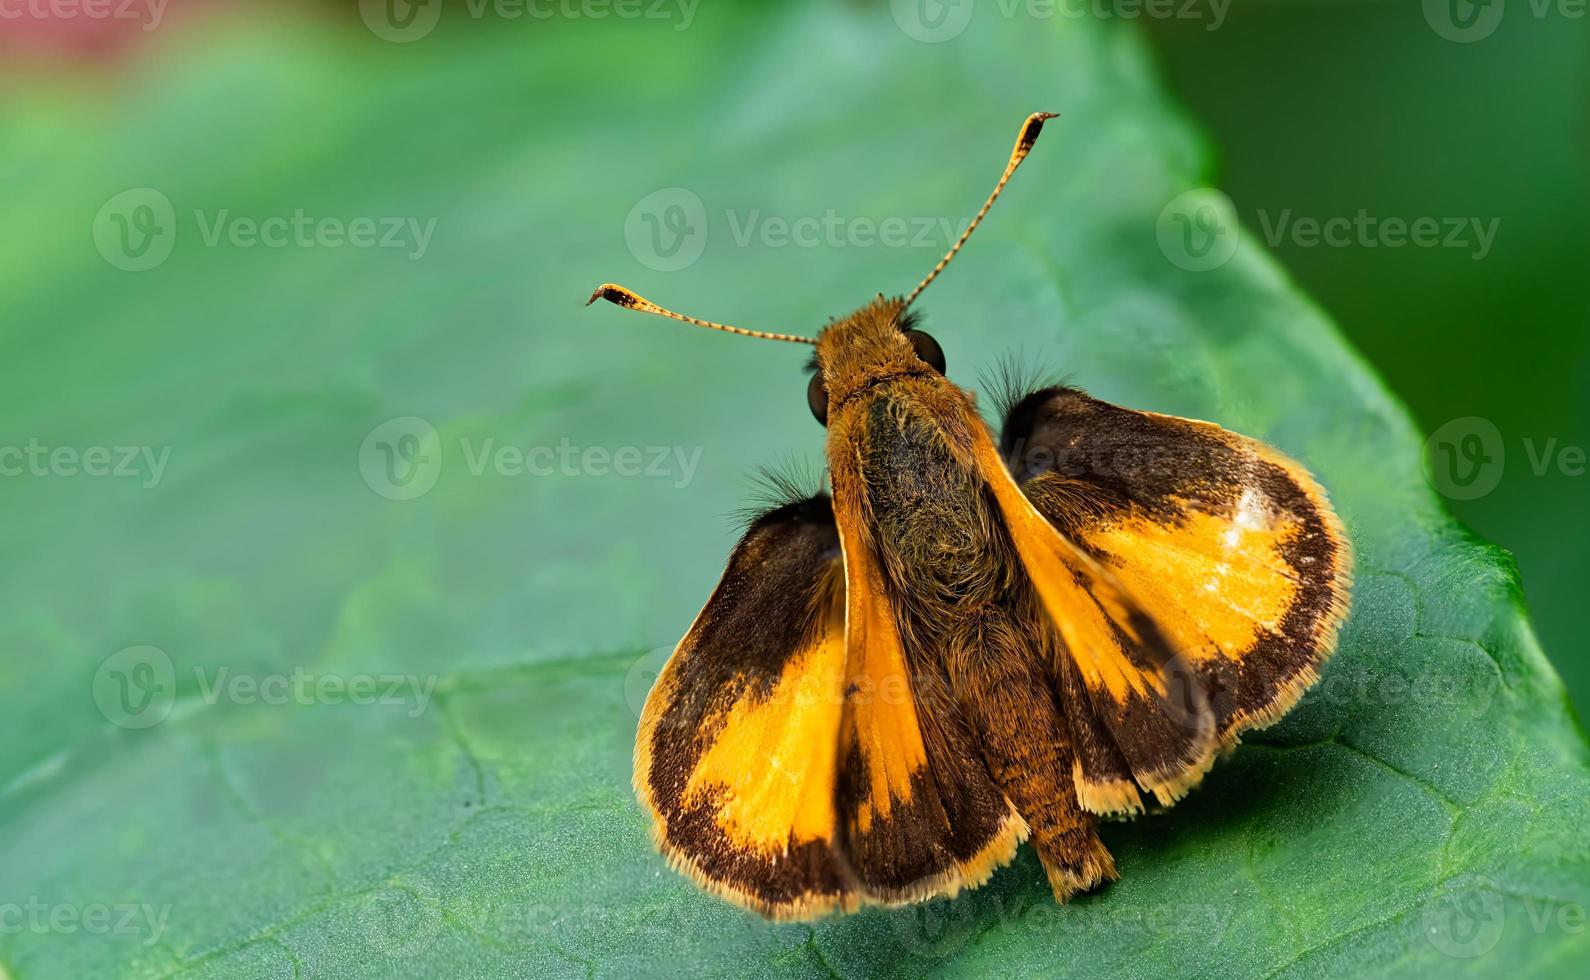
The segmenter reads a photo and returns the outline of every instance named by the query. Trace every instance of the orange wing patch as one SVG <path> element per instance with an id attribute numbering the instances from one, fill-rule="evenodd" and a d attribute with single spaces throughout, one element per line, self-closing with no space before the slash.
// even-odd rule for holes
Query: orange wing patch
<path id="1" fill-rule="evenodd" d="M 1086 809 L 1102 813 L 1141 811 L 1140 789 L 1168 806 L 1198 783 L 1214 760 L 1214 721 L 1200 684 L 1135 595 L 1109 570 L 1060 534 L 1015 484 L 986 434 L 977 433 L 975 452 L 1037 598 L 1064 643 L 1057 674 L 1077 743 L 1076 780 L 1079 800 Z"/>
<path id="2" fill-rule="evenodd" d="M 718 729 L 716 737 L 689 776 L 683 798 L 685 806 L 708 806 L 726 839 L 737 848 L 775 858 L 806 842 L 833 843 L 836 821 L 834 798 L 837 736 L 840 729 L 845 663 L 843 594 L 836 592 L 824 605 L 820 625 L 796 649 L 767 698 L 747 697 L 735 702 L 721 721 L 711 720 L 707 724 Z"/>
<path id="3" fill-rule="evenodd" d="M 911 803 L 913 777 L 925 769 L 927 758 L 898 633 L 870 563 L 847 554 L 847 564 L 856 571 L 854 578 L 863 580 L 852 586 L 847 582 L 847 604 L 850 627 L 847 637 L 851 660 L 846 678 L 846 708 L 842 745 L 855 747 L 864 763 L 865 776 L 854 789 L 863 791 L 857 801 L 857 830 L 870 831 L 875 816 L 887 820 L 896 808 Z"/>
<path id="4" fill-rule="evenodd" d="M 1279 630 L 1286 612 L 1294 603 L 1299 584 L 1282 556 L 1285 548 L 1301 534 L 1301 523 L 1291 516 L 1274 512 L 1255 491 L 1247 491 L 1230 519 L 1194 510 L 1184 501 L 1175 502 L 1187 515 L 1178 527 L 1160 523 L 1140 513 L 1082 536 L 1085 543 L 1135 587 L 1134 591 L 1155 613 L 1156 619 L 1175 648 L 1196 662 L 1250 648 L 1261 632 Z"/>

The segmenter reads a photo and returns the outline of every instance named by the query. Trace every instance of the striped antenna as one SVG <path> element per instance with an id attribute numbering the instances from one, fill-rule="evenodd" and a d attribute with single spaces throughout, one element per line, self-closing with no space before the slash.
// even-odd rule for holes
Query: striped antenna
<path id="1" fill-rule="evenodd" d="M 1036 141 L 1045 121 L 1059 114 L 1048 112 L 1038 112 L 1030 115 L 1024 122 L 1013 151 L 1001 177 L 978 213 L 949 251 L 905 299 L 905 307 L 909 307 L 917 297 L 943 270 L 955 256 L 990 209 L 1019 165 L 1027 155 Z"/>
<path id="2" fill-rule="evenodd" d="M 612 283 L 604 283 L 595 289 L 586 303 L 587 307 L 599 299 L 604 299 L 619 306 L 654 314 L 708 328 L 756 338 L 810 344 L 817 344 L 815 339 L 802 336 L 753 330 L 704 320 L 676 313 L 649 301 L 630 290 Z"/>

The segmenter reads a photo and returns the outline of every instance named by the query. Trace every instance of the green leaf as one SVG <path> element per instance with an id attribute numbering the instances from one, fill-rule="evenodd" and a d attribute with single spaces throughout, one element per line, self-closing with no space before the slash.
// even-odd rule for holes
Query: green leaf
<path id="1" fill-rule="evenodd" d="M 1590 953 L 1587 751 L 1526 621 L 1510 559 L 1454 526 L 1425 485 L 1408 416 L 1250 236 L 1207 272 L 1177 265 L 1177 195 L 1212 181 L 1209 150 L 1155 82 L 1141 37 L 1121 22 L 1005 17 L 990 3 L 945 44 L 912 40 L 885 9 L 832 4 L 785 11 L 702 5 L 690 21 L 624 17 L 474 24 L 455 6 L 420 44 L 264 22 L 176 34 L 117 91 L 91 99 L 76 81 L 0 95 L 1 219 L 0 298 L 5 445 L 41 447 L 43 463 L 5 480 L 0 749 L 0 977 L 957 975 L 1054 976 L 1576 975 Z M 968 384 L 1010 350 L 1120 404 L 1218 421 L 1303 459 L 1334 494 L 1359 553 L 1353 613 L 1323 682 L 1282 724 L 1249 740 L 1172 812 L 1103 828 L 1123 879 L 1064 908 L 1053 905 L 1031 852 L 958 900 L 775 927 L 703 895 L 655 856 L 628 784 L 636 706 L 659 662 L 709 592 L 732 542 L 747 470 L 789 454 L 818 463 L 823 435 L 806 414 L 801 348 L 740 340 L 580 302 L 604 278 L 701 317 L 806 334 L 879 292 L 909 289 L 982 199 L 1024 113 L 1063 112 L 967 251 L 922 301 L 955 377 Z M 437 222 L 397 248 L 248 244 L 235 219 L 296 215 Z M 171 255 L 142 273 L 112 266 L 120 227 L 100 209 L 126 188 L 155 188 L 172 212 L 122 210 L 133 232 L 172 222 Z M 53 449 L 147 448 L 124 476 L 72 475 Z M 670 239 L 691 200 L 671 187 L 700 199 L 706 236 L 699 259 L 669 272 Z M 502 446 L 533 450 L 534 469 L 479 457 Z M 865 242 L 887 218 L 904 219 L 905 243 Z M 621 447 L 640 450 L 639 475 L 613 475 Z M 781 245 L 776 218 L 809 236 Z"/>

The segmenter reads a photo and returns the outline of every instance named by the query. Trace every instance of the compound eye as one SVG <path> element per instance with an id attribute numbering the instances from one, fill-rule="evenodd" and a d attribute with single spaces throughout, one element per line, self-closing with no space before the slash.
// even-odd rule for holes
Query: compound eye
<path id="1" fill-rule="evenodd" d="M 942 349 L 936 340 L 930 335 L 922 331 L 913 329 L 906 332 L 912 344 L 918 357 L 941 374 L 945 374 L 946 362 Z"/>
<path id="2" fill-rule="evenodd" d="M 828 393 L 820 369 L 809 381 L 807 394 L 809 407 L 815 419 L 821 424 L 826 426 L 828 410 Z"/>

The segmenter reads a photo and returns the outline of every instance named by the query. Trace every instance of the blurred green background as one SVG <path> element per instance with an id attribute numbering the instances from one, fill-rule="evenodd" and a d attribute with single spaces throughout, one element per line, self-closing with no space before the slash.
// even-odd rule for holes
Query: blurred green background
<path id="1" fill-rule="evenodd" d="M 0 20 L 0 448 L 0 465 L 42 467 L 0 478 L 0 650 L 0 980 L 53 976 L 627 975 L 660 964 L 699 971 L 951 973 L 962 953 L 1022 974 L 1213 970 L 1251 976 L 1573 965 L 1584 935 L 1530 926 L 1539 894 L 1581 911 L 1586 901 L 1584 753 L 1521 619 L 1506 569 L 1432 510 L 1402 413 L 1336 340 L 1334 321 L 1434 439 L 1430 478 L 1459 519 L 1517 555 L 1531 618 L 1581 710 L 1590 700 L 1590 657 L 1568 616 L 1586 583 L 1590 477 L 1569 471 L 1590 438 L 1585 22 L 1555 8 L 1375 3 L 1092 4 L 1086 17 L 977 0 L 978 21 L 956 33 L 972 0 L 666 5 L 665 16 L 518 16 L 465 0 L 443 6 L 376 3 L 128 5 L 144 19 L 44 16 Z M 770 929 L 697 895 L 653 855 L 625 783 L 636 704 L 721 568 L 751 465 L 819 458 L 795 348 L 737 340 L 579 302 L 608 277 L 699 316 L 796 333 L 920 276 L 987 190 L 1019 117 L 1037 107 L 1066 114 L 926 307 L 957 378 L 969 382 L 1011 348 L 1121 403 L 1211 418 L 1272 441 L 1315 466 L 1356 535 L 1360 578 L 1335 680 L 1437 681 L 1437 697 L 1314 699 L 1247 745 L 1171 816 L 1108 828 L 1126 879 L 1054 923 L 1028 856 L 976 894 L 924 910 Z M 161 941 L 6 932 L 7 903 L 40 895 L 73 906 L 134 897 L 175 910 Z M 1182 264 L 1162 240 L 1167 203 L 1213 174 L 1241 220 L 1241 247 L 1207 275 Z M 398 698 L 369 707 L 323 691 L 282 711 L 246 692 L 211 698 L 217 673 L 268 678 L 292 667 L 322 678 L 397 677 Z M 1384 238 L 1312 245 L 1293 223 L 1359 215 L 1385 221 L 1473 219 L 1495 239 L 1392 248 Z M 845 219 L 928 218 L 925 244 L 797 240 L 771 222 L 831 208 Z M 1509 925 L 1475 961 L 1441 914 L 1493 898 Z M 710 247 L 692 236 L 705 197 L 714 214 Z M 258 218 L 301 213 L 309 226 L 261 229 Z M 1198 913 L 1214 911 L 1232 930 L 1210 935 Z"/>

